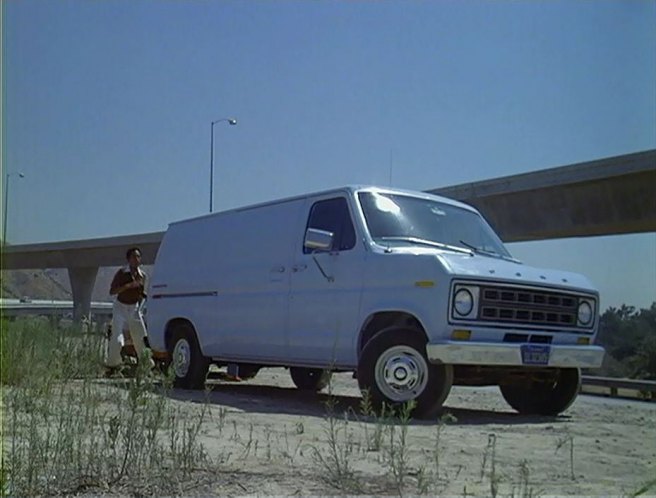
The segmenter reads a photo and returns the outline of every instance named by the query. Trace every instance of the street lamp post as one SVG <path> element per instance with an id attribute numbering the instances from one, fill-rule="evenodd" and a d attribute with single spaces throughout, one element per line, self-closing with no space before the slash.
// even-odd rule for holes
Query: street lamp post
<path id="1" fill-rule="evenodd" d="M 4 214 L 3 233 L 3 237 L 2 242 L 5 246 L 7 243 L 7 234 L 8 212 L 9 185 L 10 176 L 17 174 L 19 178 L 23 178 L 26 176 L 22 173 L 7 173 L 5 177 L 5 197 Z"/>
<path id="2" fill-rule="evenodd" d="M 211 131 L 210 154 L 210 193 L 209 208 L 210 214 L 213 210 L 213 187 L 214 179 L 213 181 L 214 159 L 214 125 L 221 122 L 227 122 L 228 124 L 233 126 L 237 124 L 237 120 L 233 118 L 223 118 L 211 122 Z"/>

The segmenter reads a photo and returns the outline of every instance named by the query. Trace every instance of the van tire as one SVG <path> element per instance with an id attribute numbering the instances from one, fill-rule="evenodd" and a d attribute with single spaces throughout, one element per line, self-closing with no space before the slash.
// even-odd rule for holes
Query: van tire
<path id="1" fill-rule="evenodd" d="M 203 356 L 199 346 L 196 334 L 190 323 L 183 323 L 175 326 L 169 345 L 169 350 L 171 361 L 169 368 L 173 370 L 174 380 L 174 386 L 178 388 L 191 389 L 203 389 L 204 387 L 210 363 L 208 358 Z"/>
<path id="2" fill-rule="evenodd" d="M 239 375 L 240 380 L 249 380 L 254 378 L 258 373 L 261 367 L 257 365 L 245 364 L 240 364 L 238 369 Z"/>
<path id="3" fill-rule="evenodd" d="M 426 339 L 423 333 L 417 329 L 395 326 L 384 329 L 376 334 L 364 347 L 360 357 L 357 374 L 359 387 L 363 393 L 367 393 L 374 409 L 380 412 L 384 405 L 395 410 L 401 408 L 408 402 L 414 402 L 413 416 L 420 418 L 434 418 L 439 414 L 453 384 L 453 365 L 430 363 L 426 354 Z"/>
<path id="4" fill-rule="evenodd" d="M 566 410 L 576 398 L 580 390 L 581 382 L 581 374 L 579 368 L 560 368 L 556 380 L 540 382 L 530 380 L 523 384 L 500 385 L 500 390 L 506 402 L 520 414 L 534 415 L 555 416 Z"/>
<path id="5" fill-rule="evenodd" d="M 290 374 L 293 382 L 298 389 L 317 392 L 325 388 L 329 383 L 332 377 L 332 372 L 329 370 L 309 368 L 294 367 L 290 367 Z"/>

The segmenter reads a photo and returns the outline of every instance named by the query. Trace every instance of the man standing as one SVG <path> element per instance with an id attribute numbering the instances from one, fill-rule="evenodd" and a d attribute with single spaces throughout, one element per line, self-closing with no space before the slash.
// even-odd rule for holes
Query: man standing
<path id="1" fill-rule="evenodd" d="M 140 359 L 146 348 L 144 342 L 146 332 L 141 311 L 141 305 L 146 296 L 146 275 L 141 269 L 141 252 L 139 248 L 133 247 L 126 252 L 127 266 L 118 270 L 113 279 L 110 288 L 110 295 L 116 295 L 113 307 L 112 328 L 107 351 L 106 364 L 109 375 L 122 365 L 121 349 L 124 343 L 123 330 L 127 324 L 136 353 Z"/>

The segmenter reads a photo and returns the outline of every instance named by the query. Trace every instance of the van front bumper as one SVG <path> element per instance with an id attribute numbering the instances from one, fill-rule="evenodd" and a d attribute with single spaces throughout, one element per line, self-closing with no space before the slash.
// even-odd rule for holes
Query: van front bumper
<path id="1" fill-rule="evenodd" d="M 427 344 L 427 356 L 430 361 L 448 364 L 511 366 L 537 366 L 527 364 L 523 362 L 520 343 L 477 343 L 451 341 L 445 343 Z M 605 352 L 601 346 L 557 345 L 549 345 L 550 349 L 548 363 L 540 366 L 554 367 L 600 368 Z"/>

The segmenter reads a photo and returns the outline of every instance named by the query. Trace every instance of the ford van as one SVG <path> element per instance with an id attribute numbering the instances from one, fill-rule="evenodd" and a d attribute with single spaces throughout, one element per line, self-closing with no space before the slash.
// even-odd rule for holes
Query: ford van
<path id="1" fill-rule="evenodd" d="M 325 388 L 332 372 L 353 372 L 361 389 L 368 392 L 375 406 L 413 403 L 416 416 L 432 417 L 438 414 L 453 385 L 496 386 L 510 406 L 522 414 L 556 415 L 568 408 L 580 390 L 581 368 L 599 368 L 605 351 L 594 343 L 598 325 L 599 295 L 587 278 L 579 274 L 531 267 L 513 258 L 497 235 L 477 210 L 463 203 L 424 193 L 373 187 L 347 187 L 203 216 L 170 224 L 160 246 L 151 280 L 149 308 L 149 340 L 154 351 L 169 354 L 177 386 L 188 388 L 202 388 L 210 365 L 226 366 L 242 378 L 251 378 L 263 367 L 287 367 L 297 388 L 315 390 Z"/>

